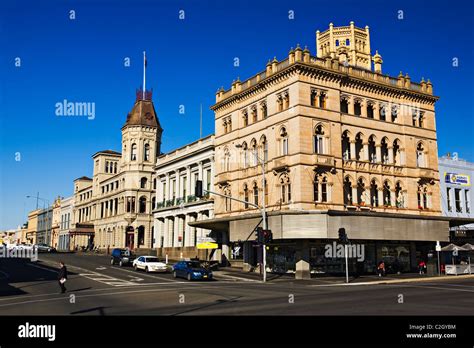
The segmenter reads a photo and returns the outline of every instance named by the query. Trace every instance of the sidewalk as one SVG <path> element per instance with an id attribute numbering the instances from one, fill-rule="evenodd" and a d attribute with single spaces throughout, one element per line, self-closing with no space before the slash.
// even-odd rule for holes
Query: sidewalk
<path id="1" fill-rule="evenodd" d="M 365 275 L 355 278 L 352 276 L 349 277 L 349 283 L 346 283 L 345 276 L 329 276 L 312 274 L 312 279 L 296 280 L 293 274 L 279 274 L 267 273 L 267 282 L 271 283 L 280 282 L 297 282 L 305 285 L 320 286 L 334 286 L 342 285 L 346 286 L 363 285 L 390 284 L 419 282 L 452 280 L 461 279 L 474 279 L 474 274 L 470 275 L 469 274 L 456 276 L 452 275 L 430 276 L 414 273 L 390 274 L 384 277 L 379 277 L 376 275 Z M 262 282 L 262 277 L 261 273 L 245 272 L 241 270 L 229 267 L 224 267 L 214 272 L 215 275 L 231 279 L 248 281 L 253 282 Z"/>

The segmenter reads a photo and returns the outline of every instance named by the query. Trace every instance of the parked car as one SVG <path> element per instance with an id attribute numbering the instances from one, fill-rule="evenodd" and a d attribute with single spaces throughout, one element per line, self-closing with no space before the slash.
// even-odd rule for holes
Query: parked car
<path id="1" fill-rule="evenodd" d="M 205 280 L 211 280 L 213 275 L 211 271 L 203 267 L 199 261 L 180 261 L 173 266 L 173 278 L 182 277 L 188 280 L 194 280 L 198 279 Z"/>
<path id="2" fill-rule="evenodd" d="M 133 261 L 133 266 L 136 271 L 141 270 L 139 269 L 144 270 L 148 273 L 149 272 L 167 272 L 168 270 L 166 263 L 159 259 L 155 256 L 141 256 L 139 257 Z"/>
<path id="3" fill-rule="evenodd" d="M 113 265 L 117 264 L 121 267 L 127 265 L 132 265 L 132 264 L 136 257 L 132 253 L 129 249 L 125 249 L 116 248 L 112 250 L 111 259 L 110 263 Z"/>
<path id="4" fill-rule="evenodd" d="M 56 250 L 55 248 L 48 245 L 44 243 L 39 243 L 41 244 L 37 244 L 37 248 L 38 252 L 45 252 L 49 253 L 57 251 Z"/>

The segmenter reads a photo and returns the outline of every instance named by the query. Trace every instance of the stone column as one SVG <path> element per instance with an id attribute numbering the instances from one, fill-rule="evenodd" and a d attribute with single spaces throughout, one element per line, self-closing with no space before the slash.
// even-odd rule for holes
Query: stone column
<path id="1" fill-rule="evenodd" d="M 162 247 L 168 247 L 169 245 L 169 226 L 170 222 L 168 218 L 166 217 L 164 218 L 163 229 L 163 234 L 164 240 L 163 238 L 163 243 Z"/>
<path id="2" fill-rule="evenodd" d="M 296 272 L 295 275 L 295 279 L 309 279 L 311 278 L 309 258 L 310 257 L 309 248 L 309 241 L 305 239 L 306 240 L 297 240 L 296 247 L 295 263 L 296 262 L 295 268 Z"/>
<path id="3" fill-rule="evenodd" d="M 395 191 L 394 189 L 390 191 L 390 203 L 392 207 L 396 207 L 396 202 Z"/>
<path id="4" fill-rule="evenodd" d="M 385 203 L 383 199 L 383 188 L 379 188 L 377 189 L 378 191 L 378 206 L 382 206 L 383 207 Z"/>
<path id="5" fill-rule="evenodd" d="M 322 201 L 322 186 L 321 182 L 318 182 L 318 198 L 317 196 L 318 202 L 320 202 Z"/>
<path id="6" fill-rule="evenodd" d="M 203 180 L 203 163 L 201 160 L 198 165 L 198 180 Z"/>
<path id="7" fill-rule="evenodd" d="M 363 145 L 363 158 L 361 158 L 365 161 L 369 161 L 369 151 L 368 142 L 364 142 Z"/>
<path id="8" fill-rule="evenodd" d="M 186 169 L 187 186 L 186 189 L 187 195 L 193 195 L 194 193 L 192 189 L 192 185 L 191 180 L 192 180 L 191 175 L 191 166 L 187 166 Z M 188 197 L 184 197 L 185 199 Z"/>
<path id="9" fill-rule="evenodd" d="M 355 140 L 350 140 L 350 159 L 355 160 L 356 158 L 356 144 Z"/>
<path id="10" fill-rule="evenodd" d="M 353 185 L 352 188 L 352 205 L 354 205 L 358 203 L 357 189 L 357 185 Z"/>
<path id="11" fill-rule="evenodd" d="M 180 177 L 180 172 L 178 168 L 175 172 L 176 180 L 176 198 L 178 198 L 182 197 Z"/>
<path id="12" fill-rule="evenodd" d="M 352 97 L 351 97 L 347 99 L 348 105 L 348 114 L 353 115 L 354 115 L 354 101 Z"/>
<path id="13" fill-rule="evenodd" d="M 173 229 L 174 231 L 173 245 L 174 247 L 178 247 L 182 245 L 182 243 L 179 243 L 180 229 L 181 217 L 177 215 L 175 217 Z"/>
<path id="14" fill-rule="evenodd" d="M 376 144 L 376 163 L 381 163 L 382 161 L 381 150 L 381 146 L 380 144 Z"/>
<path id="15" fill-rule="evenodd" d="M 167 192 L 163 191 L 163 198 L 164 200 L 168 200 L 170 196 L 171 189 L 170 188 L 170 174 L 168 173 L 166 173 L 166 180 L 165 178 L 166 186 L 166 191 Z"/>
<path id="16" fill-rule="evenodd" d="M 377 102 L 376 101 L 373 105 L 373 109 L 374 119 L 375 119 L 379 120 L 380 118 L 380 111 L 379 113 L 380 104 Z"/>
<path id="17" fill-rule="evenodd" d="M 390 164 L 394 164 L 393 147 L 388 147 L 388 163 Z"/>
<path id="18" fill-rule="evenodd" d="M 367 102 L 366 100 L 362 100 L 360 103 L 361 107 L 361 117 L 363 117 L 367 118 Z"/>

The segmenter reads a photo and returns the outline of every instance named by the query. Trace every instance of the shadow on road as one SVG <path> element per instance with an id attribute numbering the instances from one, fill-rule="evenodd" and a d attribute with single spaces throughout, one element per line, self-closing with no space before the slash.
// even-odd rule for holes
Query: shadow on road
<path id="1" fill-rule="evenodd" d="M 214 302 L 215 303 L 208 304 L 194 308 L 180 312 L 172 314 L 172 316 L 175 316 L 190 313 L 199 310 L 211 307 L 218 305 L 227 303 L 231 303 L 238 302 L 238 298 L 239 299 L 243 296 L 239 296 L 229 299 L 219 299 Z"/>
<path id="2" fill-rule="evenodd" d="M 93 312 L 97 311 L 99 316 L 105 316 L 105 312 L 104 310 L 109 307 L 106 307 L 101 306 L 99 307 L 95 307 L 78 311 L 73 312 L 69 313 L 72 315 L 79 314 L 90 314 Z"/>

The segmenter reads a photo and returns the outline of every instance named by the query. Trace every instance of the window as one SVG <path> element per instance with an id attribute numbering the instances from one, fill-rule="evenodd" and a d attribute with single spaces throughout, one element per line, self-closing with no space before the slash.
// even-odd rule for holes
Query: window
<path id="1" fill-rule="evenodd" d="M 465 195 L 465 201 L 466 213 L 470 213 L 470 191 L 468 190 L 466 190 L 464 191 Z"/>
<path id="2" fill-rule="evenodd" d="M 456 211 L 457 213 L 461 213 L 463 212 L 462 208 L 461 199 L 461 189 L 456 189 L 458 188 L 454 189 L 455 203 Z"/>
<path id="3" fill-rule="evenodd" d="M 149 161 L 150 159 L 150 146 L 149 144 L 145 144 L 144 149 L 144 161 Z"/>
<path id="4" fill-rule="evenodd" d="M 268 143 L 265 136 L 262 136 L 261 141 L 261 145 L 263 154 L 262 158 L 264 162 L 267 162 L 268 160 Z"/>
<path id="5" fill-rule="evenodd" d="M 153 197 L 152 200 L 151 210 L 154 210 L 156 207 L 156 197 Z"/>
<path id="6" fill-rule="evenodd" d="M 387 206 L 391 206 L 391 189 L 389 184 L 388 181 L 385 181 L 383 187 L 383 195 L 384 205 Z"/>
<path id="7" fill-rule="evenodd" d="M 187 178 L 185 175 L 182 180 L 183 190 L 183 196 L 182 196 L 185 200 L 187 196 Z"/>
<path id="8" fill-rule="evenodd" d="M 416 159 L 417 167 L 426 167 L 425 154 L 424 147 L 422 143 L 419 143 L 417 146 L 416 155 Z"/>
<path id="9" fill-rule="evenodd" d="M 249 202 L 249 195 L 248 188 L 247 184 L 244 184 L 244 190 L 243 188 L 244 196 L 244 200 L 246 203 L 244 205 L 245 209 L 248 209 L 249 205 L 247 202 Z"/>
<path id="10" fill-rule="evenodd" d="M 289 101 L 290 96 L 289 98 L 289 93 L 287 92 L 286 91 L 283 95 L 283 107 L 285 110 L 289 108 L 290 100 Z"/>
<path id="11" fill-rule="evenodd" d="M 255 183 L 253 184 L 253 188 L 254 204 L 257 205 L 258 205 L 258 188 L 257 183 Z"/>
<path id="12" fill-rule="evenodd" d="M 256 106 L 252 106 L 251 111 L 252 121 L 253 123 L 257 122 L 258 118 L 257 112 L 257 108 Z"/>
<path id="13" fill-rule="evenodd" d="M 326 94 L 322 92 L 321 92 L 319 96 L 319 107 L 322 108 L 326 108 Z"/>
<path id="14" fill-rule="evenodd" d="M 127 204 L 126 205 L 126 212 L 131 212 L 131 213 L 135 212 L 135 197 L 127 197 L 126 200 Z"/>
<path id="15" fill-rule="evenodd" d="M 346 113 L 347 115 L 348 111 L 348 99 L 346 98 L 342 98 L 340 102 L 340 112 L 342 113 Z"/>
<path id="16" fill-rule="evenodd" d="M 244 127 L 248 126 L 248 114 L 246 110 L 244 110 L 242 114 L 243 124 Z"/>
<path id="17" fill-rule="evenodd" d="M 280 177 L 281 193 L 281 202 L 284 203 L 290 203 L 291 201 L 291 185 L 289 175 L 285 174 Z"/>
<path id="18" fill-rule="evenodd" d="M 207 169 L 206 172 L 206 187 L 207 191 L 210 191 L 211 189 L 211 169 Z"/>
<path id="19" fill-rule="evenodd" d="M 404 208 L 405 206 L 404 200 L 404 196 L 402 192 L 402 188 L 400 182 L 397 182 L 397 183 L 395 187 L 395 197 L 396 207 L 399 208 Z"/>
<path id="20" fill-rule="evenodd" d="M 226 212 L 230 212 L 232 208 L 231 205 L 232 201 L 231 199 L 226 197 L 225 200 L 225 208 Z M 231 191 L 229 187 L 228 187 L 224 189 L 224 195 L 230 197 L 231 195 Z"/>
<path id="21" fill-rule="evenodd" d="M 318 94 L 317 90 L 313 89 L 311 89 L 310 100 L 310 102 L 311 106 L 315 107 L 317 106 Z"/>
<path id="22" fill-rule="evenodd" d="M 146 197 L 142 196 L 141 198 L 140 196 L 139 203 L 139 213 L 146 213 Z"/>
<path id="23" fill-rule="evenodd" d="M 344 181 L 344 187 L 343 185 L 344 191 L 344 204 L 347 205 L 353 205 L 353 204 L 352 183 L 349 177 L 346 177 Z"/>
<path id="24" fill-rule="evenodd" d="M 371 203 L 373 207 L 377 207 L 379 205 L 378 196 L 378 186 L 375 180 L 372 180 L 371 182 L 370 191 L 371 199 Z"/>
<path id="25" fill-rule="evenodd" d="M 346 131 L 345 131 L 342 136 L 342 156 L 344 160 L 349 160 L 351 159 L 350 144 L 349 137 L 349 133 Z"/>
<path id="26" fill-rule="evenodd" d="M 451 190 L 448 186 L 446 189 L 447 205 L 448 212 L 452 212 L 452 204 L 450 194 L 451 194 Z"/>
<path id="27" fill-rule="evenodd" d="M 418 112 L 417 110 L 412 110 L 412 126 L 416 127 L 417 126 Z"/>
<path id="28" fill-rule="evenodd" d="M 319 154 L 323 154 L 325 153 L 324 144 L 324 130 L 322 125 L 318 125 L 315 130 L 315 133 L 313 143 L 314 149 L 314 153 Z"/>
<path id="29" fill-rule="evenodd" d="M 131 149 L 131 161 L 136 161 L 137 157 L 137 146 L 134 142 L 134 144 L 132 144 Z"/>
<path id="30" fill-rule="evenodd" d="M 283 99 L 281 95 L 278 95 L 277 98 L 277 111 L 279 112 L 283 110 Z"/>
<path id="31" fill-rule="evenodd" d="M 315 202 L 328 202 L 328 189 L 327 185 L 328 185 L 326 176 L 322 177 L 316 173 L 314 183 L 313 182 L 314 199 Z"/>
<path id="32" fill-rule="evenodd" d="M 339 40 L 335 40 L 335 45 L 337 48 L 340 44 Z"/>
<path id="33" fill-rule="evenodd" d="M 262 102 L 261 105 L 262 118 L 265 119 L 268 117 L 267 111 L 267 107 L 266 102 Z"/>
<path id="34" fill-rule="evenodd" d="M 248 155 L 248 151 L 247 144 L 245 141 L 242 145 L 242 149 L 243 153 L 242 152 L 243 158 L 243 162 L 244 168 L 247 168 L 249 166 Z"/>
<path id="35" fill-rule="evenodd" d="M 168 198 L 167 186 L 166 182 L 163 182 L 163 200 L 166 200 L 167 196 Z"/>
<path id="36" fill-rule="evenodd" d="M 385 138 L 383 138 L 381 144 L 381 149 L 382 163 L 384 164 L 388 164 L 389 162 L 389 152 L 388 148 L 387 139 Z"/>
<path id="37" fill-rule="evenodd" d="M 140 184 L 140 188 L 145 189 L 147 185 L 147 178 L 143 177 L 142 179 L 141 177 Z"/>
<path id="38" fill-rule="evenodd" d="M 109 163 L 107 160 L 105 163 L 105 173 L 108 173 L 109 171 Z"/>
<path id="39" fill-rule="evenodd" d="M 393 154 L 393 164 L 399 166 L 401 165 L 400 145 L 400 141 L 398 139 L 393 142 L 393 150 L 392 148 Z"/>
<path id="40" fill-rule="evenodd" d="M 228 149 L 226 147 L 224 154 L 224 170 L 226 171 L 230 171 L 230 153 Z"/>
<path id="41" fill-rule="evenodd" d="M 348 39 L 346 39 L 346 46 L 349 46 L 350 44 L 350 40 Z"/>
<path id="42" fill-rule="evenodd" d="M 423 128 L 424 124 L 424 113 L 422 112 L 419 113 L 418 124 L 420 128 Z"/>
<path id="43" fill-rule="evenodd" d="M 355 149 L 355 156 L 356 160 L 360 161 L 363 159 L 362 154 L 364 150 L 362 138 L 364 136 L 360 133 L 359 132 L 356 136 Z"/>
<path id="44" fill-rule="evenodd" d="M 360 101 L 355 101 L 354 106 L 354 115 L 359 116 L 361 116 L 361 112 L 362 108 L 361 103 Z"/>
<path id="45" fill-rule="evenodd" d="M 381 105 L 379 111 L 379 117 L 381 121 L 385 121 L 386 119 L 386 107 L 383 105 Z"/>
<path id="46" fill-rule="evenodd" d="M 418 185 L 417 199 L 418 205 L 418 209 L 428 209 L 428 195 L 426 187 L 423 185 Z"/>
<path id="47" fill-rule="evenodd" d="M 157 186 L 157 180 L 155 177 L 153 180 L 153 189 L 156 190 Z M 117 188 L 118 186 L 118 180 L 117 182 Z"/>
<path id="48" fill-rule="evenodd" d="M 367 106 L 367 118 L 373 119 L 374 117 L 374 110 L 373 105 L 368 103 Z"/>
<path id="49" fill-rule="evenodd" d="M 281 143 L 281 155 L 285 156 L 288 155 L 288 135 L 286 129 L 287 128 L 282 127 L 280 131 Z"/>
<path id="50" fill-rule="evenodd" d="M 252 139 L 251 145 L 252 159 L 252 166 L 257 166 L 258 164 L 258 154 L 257 143 L 255 139 Z"/>
<path id="51" fill-rule="evenodd" d="M 398 110 L 396 106 L 394 106 L 393 108 L 392 106 L 391 113 L 391 120 L 394 124 L 397 120 L 398 114 Z"/>
<path id="52" fill-rule="evenodd" d="M 117 173 L 117 162 L 115 162 L 114 165 L 114 173 Z"/>
<path id="53" fill-rule="evenodd" d="M 368 145 L 369 151 L 369 161 L 372 163 L 377 163 L 377 159 L 376 148 L 375 140 L 374 136 L 370 136 L 372 137 L 369 137 Z"/>

